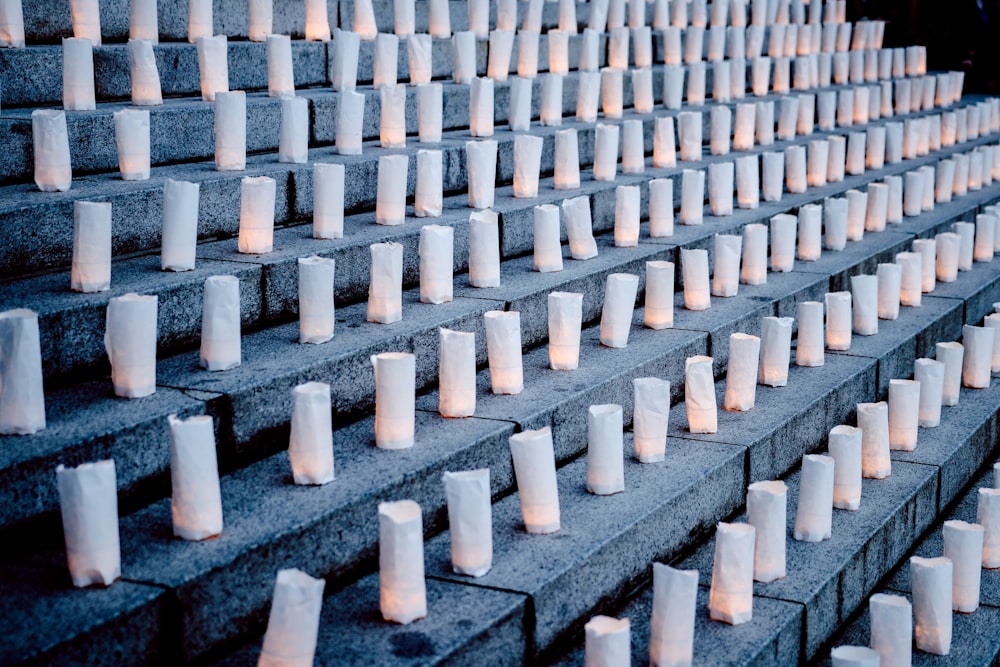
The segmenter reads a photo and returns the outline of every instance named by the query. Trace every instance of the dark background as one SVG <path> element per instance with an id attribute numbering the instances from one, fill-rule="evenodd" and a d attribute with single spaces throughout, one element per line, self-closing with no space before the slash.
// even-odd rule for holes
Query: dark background
<path id="1" fill-rule="evenodd" d="M 863 17 L 888 20 L 883 46 L 888 47 L 906 46 L 915 44 L 926 45 L 928 49 L 928 71 L 962 70 L 966 72 L 963 93 L 1000 93 L 1000 0 L 848 0 L 847 20 L 855 21 Z"/>

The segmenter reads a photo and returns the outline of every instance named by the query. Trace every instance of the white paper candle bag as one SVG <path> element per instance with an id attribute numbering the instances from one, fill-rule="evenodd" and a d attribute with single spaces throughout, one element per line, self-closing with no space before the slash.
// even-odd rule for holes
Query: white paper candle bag
<path id="1" fill-rule="evenodd" d="M 455 418 L 468 417 L 474 414 L 476 402 L 476 365 L 475 332 L 453 331 L 442 327 L 439 331 L 440 353 L 438 371 L 439 393 L 439 413 L 444 417 Z"/>
<path id="2" fill-rule="evenodd" d="M 236 276 L 219 275 L 207 278 L 205 282 L 202 313 L 201 342 L 199 360 L 202 367 L 210 371 L 223 371 L 238 367 L 241 363 L 241 318 L 239 280 Z"/>
<path id="3" fill-rule="evenodd" d="M 839 509 L 856 510 L 860 507 L 862 491 L 862 429 L 844 425 L 838 425 L 831 430 L 829 436 L 829 456 L 834 460 L 834 473 L 832 506 Z"/>
<path id="4" fill-rule="evenodd" d="M 171 507 L 174 535 L 183 539 L 196 541 L 219 535 L 223 529 L 223 519 L 213 420 L 211 416 L 196 416 L 185 419 L 179 419 L 171 414 L 168 418 L 170 438 Z"/>
<path id="5" fill-rule="evenodd" d="M 450 532 L 452 567 L 456 573 L 476 577 L 484 576 L 491 568 L 493 553 L 491 492 L 489 468 L 462 472 L 444 472 L 442 476 L 447 500 Z"/>
<path id="6" fill-rule="evenodd" d="M 483 288 L 500 287 L 500 251 L 499 218 L 496 213 L 487 209 L 470 213 L 469 220 L 469 282 L 472 287 Z"/>
<path id="7" fill-rule="evenodd" d="M 68 111 L 94 111 L 96 107 L 94 69 L 93 44 L 89 39 L 69 38 L 63 38 L 62 43 L 63 59 L 62 99 L 64 109 Z"/>
<path id="8" fill-rule="evenodd" d="M 913 624 L 913 612 L 910 602 L 903 596 L 876 593 L 870 598 L 869 607 L 871 618 L 871 646 L 880 656 L 882 665 L 889 667 L 912 664 Z"/>
<path id="9" fill-rule="evenodd" d="M 214 110 L 215 144 L 215 159 L 216 169 L 220 171 L 241 171 L 246 169 L 246 134 L 247 122 L 246 97 L 244 91 L 235 91 L 231 92 L 217 91 L 215 95 Z"/>
<path id="10" fill-rule="evenodd" d="M 556 532 L 560 529 L 560 514 L 554 451 L 550 427 L 546 427 L 536 430 L 527 430 L 510 436 L 509 442 L 520 501 L 522 515 L 527 533 L 544 534 Z"/>
<path id="11" fill-rule="evenodd" d="M 678 667 L 692 664 L 698 575 L 696 570 L 677 570 L 661 563 L 653 563 L 654 594 L 652 616 L 650 624 L 650 664 L 654 667 Z"/>
<path id="12" fill-rule="evenodd" d="M 862 431 L 862 469 L 864 478 L 883 479 L 891 474 L 891 462 L 890 458 L 888 406 L 885 402 L 857 404 L 857 416 L 858 426 Z"/>
<path id="13" fill-rule="evenodd" d="M 85 463 L 75 468 L 57 467 L 56 473 L 68 565 L 74 587 L 85 587 L 94 584 L 108 586 L 121 576 L 121 567 L 116 474 L 113 459 L 92 463 Z"/>
<path id="14" fill-rule="evenodd" d="M 566 228 L 571 255 L 575 260 L 585 260 L 597 256 L 598 250 L 593 234 L 591 213 L 589 196 L 582 196 L 562 201 L 561 205 L 563 217 Z"/>
<path id="15" fill-rule="evenodd" d="M 703 249 L 695 249 L 681 248 L 681 255 L 682 275 L 685 307 L 689 310 L 707 310 L 710 306 L 710 288 L 707 251 Z"/>
<path id="16" fill-rule="evenodd" d="M 910 560 L 910 566 L 913 595 L 914 634 L 916 647 L 920 650 L 937 655 L 948 655 L 952 637 L 952 591 L 953 565 L 951 560 L 945 557 L 927 558 L 913 556 Z"/>
<path id="17" fill-rule="evenodd" d="M 832 534 L 832 514 L 834 490 L 834 474 L 835 462 L 832 457 L 821 455 L 805 455 L 802 460 L 802 468 L 799 487 L 799 494 L 794 527 L 794 536 L 797 541 L 818 542 L 830 538 Z"/>
<path id="18" fill-rule="evenodd" d="M 42 376 L 42 364 L 37 313 L 27 309 L 14 309 L 0 313 L 0 434 L 31 434 L 45 428 L 46 423 Z"/>
<path id="19" fill-rule="evenodd" d="M 603 345 L 613 348 L 623 348 L 627 345 L 639 280 L 638 276 L 630 274 L 615 273 L 609 275 L 607 279 L 600 328 L 600 340 Z"/>
<path id="20" fill-rule="evenodd" d="M 965 613 L 971 613 L 977 610 L 980 600 L 981 574 L 984 549 L 984 526 L 959 520 L 944 521 L 943 531 L 944 543 L 944 557 L 951 560 L 953 568 L 952 603 L 954 611 Z"/>
<path id="21" fill-rule="evenodd" d="M 313 167 L 313 238 L 332 239 L 342 238 L 343 234 L 345 172 L 343 164 L 334 164 L 316 163 Z"/>
<path id="22" fill-rule="evenodd" d="M 761 339 L 756 336 L 737 332 L 730 335 L 729 344 L 729 361 L 727 365 L 727 375 L 724 399 L 724 409 L 734 411 L 747 411 L 753 408 L 755 401 L 758 366 L 758 360 L 760 355 Z"/>
<path id="23" fill-rule="evenodd" d="M 87 293 L 105 291 L 110 288 L 111 276 L 112 232 L 112 203 L 78 201 L 74 203 L 73 248 L 71 271 L 71 290 Z"/>
<path id="24" fill-rule="evenodd" d="M 289 444 L 289 456 L 294 482 L 300 485 L 324 485 L 334 480 L 334 460 L 332 426 L 332 410 L 330 388 L 328 384 L 317 382 L 308 382 L 295 387 L 293 391 L 293 406 Z"/>
<path id="25" fill-rule="evenodd" d="M 492 391 L 496 394 L 519 394 L 523 389 L 523 375 L 520 318 L 520 312 L 489 311 L 484 315 L 490 376 Z"/>
<path id="26" fill-rule="evenodd" d="M 239 253 L 252 254 L 261 254 L 271 252 L 273 248 L 273 235 L 275 211 L 276 183 L 273 178 L 263 176 L 259 177 L 244 177 L 241 182 L 241 197 L 238 247 Z"/>
<path id="27" fill-rule="evenodd" d="M 314 578 L 297 569 L 278 570 L 268 623 L 257 667 L 282 667 L 290 665 L 309 665 L 313 662 L 318 636 L 325 580 L 321 578 Z"/>
<path id="28" fill-rule="evenodd" d="M 720 523 L 717 528 L 711 587 L 709 597 L 709 611 L 712 619 L 736 625 L 748 622 L 752 619 L 755 536 L 755 527 L 746 524 L 730 523 Z"/>
<path id="29" fill-rule="evenodd" d="M 686 359 L 685 366 L 685 403 L 689 429 L 690 433 L 705 434 L 712 434 L 717 432 L 717 407 L 714 383 L 713 364 L 713 358 L 705 356 L 694 356 Z"/>
<path id="30" fill-rule="evenodd" d="M 72 180 L 70 151 L 65 112 L 46 109 L 36 109 L 31 113 L 34 182 L 42 192 L 64 192 L 70 189 Z"/>
<path id="31" fill-rule="evenodd" d="M 778 387 L 787 385 L 790 354 L 790 346 L 793 318 L 783 317 L 764 317 L 761 322 L 761 332 L 759 374 L 759 381 L 761 385 Z"/>
<path id="32" fill-rule="evenodd" d="M 424 572 L 422 511 L 419 505 L 411 499 L 388 503 L 380 503 L 378 507 L 379 525 L 379 573 L 380 609 L 384 620 L 405 625 L 427 616 L 426 586 Z"/>
<path id="33" fill-rule="evenodd" d="M 146 40 L 129 40 L 127 47 L 130 66 L 132 104 L 139 106 L 155 106 L 162 105 L 162 96 L 159 75 L 151 42 Z"/>

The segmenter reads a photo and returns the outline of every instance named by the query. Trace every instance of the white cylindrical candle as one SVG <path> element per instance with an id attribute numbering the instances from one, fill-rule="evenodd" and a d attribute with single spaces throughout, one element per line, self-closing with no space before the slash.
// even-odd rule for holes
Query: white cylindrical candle
<path id="1" fill-rule="evenodd" d="M 696 434 L 713 434 L 717 432 L 717 407 L 714 383 L 713 364 L 713 358 L 699 355 L 687 358 L 685 364 L 685 405 L 689 431 Z"/>
<path id="2" fill-rule="evenodd" d="M 306 382 L 295 387 L 291 394 L 293 398 L 291 431 L 288 440 L 288 458 L 292 467 L 292 476 L 296 484 L 320 486 L 332 482 L 334 478 L 333 463 L 333 410 L 330 399 L 330 385 L 323 382 Z"/>
<path id="3" fill-rule="evenodd" d="M 439 332 L 439 343 L 440 349 L 438 370 L 439 400 L 438 410 L 441 416 L 451 418 L 471 417 L 475 413 L 476 401 L 476 358 L 475 333 L 455 331 L 440 327 Z"/>
<path id="4" fill-rule="evenodd" d="M 216 169 L 220 171 L 242 171 L 246 169 L 246 133 L 247 119 L 246 96 L 243 91 L 235 91 L 231 92 L 217 91 L 214 104 L 215 156 Z"/>
<path id="5" fill-rule="evenodd" d="M 413 354 L 388 352 L 372 356 L 371 361 L 374 369 L 375 385 L 375 409 L 374 426 L 376 446 L 382 449 L 410 449 L 414 443 L 415 421 L 415 358 Z"/>
<path id="6" fill-rule="evenodd" d="M 111 374 L 115 395 L 127 398 L 140 398 L 156 392 L 157 303 L 157 295 L 145 296 L 130 293 L 111 299 L 108 303 L 105 338 L 105 346 L 111 365 Z"/>
<path id="7" fill-rule="evenodd" d="M 709 611 L 712 619 L 736 625 L 748 622 L 752 619 L 755 536 L 755 528 L 747 524 L 727 523 L 720 523 L 717 528 L 711 587 L 709 595 Z"/>
<path id="8" fill-rule="evenodd" d="M 402 244 L 387 242 L 370 245 L 371 258 L 370 277 L 367 310 L 367 321 L 388 324 L 400 321 L 402 317 Z"/>
<path id="9" fill-rule="evenodd" d="M 74 586 L 81 588 L 95 584 L 108 586 L 121 576 L 121 565 L 116 474 L 114 461 L 110 459 L 93 463 L 84 463 L 75 468 L 67 468 L 60 464 L 55 468 L 69 572 Z"/>
<path id="10" fill-rule="evenodd" d="M 560 513 L 554 452 L 550 427 L 545 427 L 537 430 L 526 430 L 510 436 L 509 441 L 524 523 L 527 532 L 533 534 L 546 534 L 556 532 L 560 529 Z"/>
<path id="11" fill-rule="evenodd" d="M 423 530 L 421 507 L 411 499 L 394 502 L 379 503 L 378 507 L 379 529 L 379 587 L 380 609 L 384 620 L 406 625 L 427 615 L 426 585 L 424 575 Z"/>
<path id="12" fill-rule="evenodd" d="M 71 290 L 87 293 L 105 291 L 110 288 L 111 276 L 112 230 L 112 203 L 78 201 L 74 201 L 73 249 L 71 271 Z"/>
<path id="13" fill-rule="evenodd" d="M 756 336 L 737 332 L 730 335 L 729 342 L 729 357 L 724 398 L 724 409 L 731 411 L 748 411 L 753 408 L 755 401 L 758 366 L 758 359 L 760 355 L 761 339 Z"/>

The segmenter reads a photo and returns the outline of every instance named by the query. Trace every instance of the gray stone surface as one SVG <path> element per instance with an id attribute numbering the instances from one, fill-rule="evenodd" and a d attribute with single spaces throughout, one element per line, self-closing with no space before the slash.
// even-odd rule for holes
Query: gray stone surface
<path id="1" fill-rule="evenodd" d="M 801 605 L 767 598 L 754 599 L 754 617 L 752 622 L 736 626 L 710 620 L 708 610 L 708 587 L 699 587 L 696 606 L 693 663 L 734 667 L 794 664 L 800 662 L 800 638 L 803 622 Z M 649 584 L 624 608 L 604 611 L 618 618 L 626 617 L 630 620 L 632 665 L 646 665 L 649 659 L 649 628 L 653 602 L 653 589 Z M 551 663 L 560 667 L 583 667 L 584 661 L 583 637 L 578 637 L 573 650 Z"/>
<path id="2" fill-rule="evenodd" d="M 689 356 L 705 353 L 707 341 L 704 333 L 669 329 L 656 331 L 641 327 L 642 309 L 636 309 L 627 348 L 613 349 L 600 345 L 598 327 L 591 327 L 582 332 L 579 368 L 573 371 L 556 371 L 549 369 L 547 345 L 523 353 L 524 389 L 519 395 L 496 395 L 491 392 L 488 368 L 477 374 L 477 417 L 513 421 L 522 430 L 552 427 L 555 453 L 558 462 L 577 456 L 586 446 L 586 411 L 590 405 L 608 403 L 622 404 L 625 424 L 631 423 L 633 392 L 632 379 L 644 377 L 658 377 L 671 380 L 671 396 L 678 401 L 682 393 L 684 360 Z M 418 410 L 437 411 L 438 394 L 434 391 L 417 399 Z"/>
<path id="3" fill-rule="evenodd" d="M 939 495 L 938 512 L 942 512 L 961 492 L 985 462 L 995 460 L 998 448 L 997 435 L 997 416 L 1000 411 L 1000 383 L 994 381 L 989 389 L 979 390 L 962 388 L 958 406 L 942 407 L 942 416 L 940 426 L 933 428 L 919 428 L 917 448 L 912 452 L 893 451 L 892 455 L 893 461 L 902 461 L 937 466 L 939 470 Z"/>
<path id="4" fill-rule="evenodd" d="M 371 575 L 326 599 L 324 603 L 314 664 L 359 665 L 385 664 L 400 665 L 482 665 L 485 658 L 493 665 L 516 665 L 525 663 L 528 637 L 526 616 L 530 603 L 526 596 L 427 578 L 428 616 L 409 625 L 400 625 L 383 621 L 379 611 L 378 576 Z M 258 639 L 214 664 L 238 667 L 255 663 L 260 653 L 262 639 Z"/>
<path id="5" fill-rule="evenodd" d="M 693 434 L 689 432 L 685 404 L 678 404 L 671 409 L 668 438 L 725 444 L 747 450 L 749 482 L 775 479 L 799 464 L 802 455 L 814 452 L 822 447 L 829 430 L 853 418 L 857 402 L 866 401 L 874 394 L 875 369 L 872 360 L 828 356 L 824 366 L 814 368 L 790 367 L 787 387 L 757 387 L 754 408 L 747 413 L 722 410 L 725 380 L 716 383 L 718 414 L 718 432 L 714 434 Z M 683 384 L 683 374 L 677 380 Z"/>
<path id="6" fill-rule="evenodd" d="M 937 485 L 935 470 L 927 466 L 899 463 L 893 466 L 892 475 L 884 480 L 864 480 L 861 506 L 858 511 L 834 510 L 832 538 L 819 543 L 800 542 L 792 538 L 799 481 L 798 471 L 788 478 L 787 512 L 788 528 L 786 548 L 787 576 L 774 582 L 753 584 L 755 599 L 768 598 L 800 603 L 805 608 L 803 658 L 813 659 L 821 645 L 853 611 L 931 522 L 935 513 Z M 702 585 L 710 585 L 715 539 L 709 541 L 678 566 L 684 569 L 698 569 Z"/>
<path id="7" fill-rule="evenodd" d="M 282 452 L 221 478 L 225 529 L 220 537 L 198 543 L 173 538 L 169 500 L 161 501 L 121 519 L 122 571 L 129 580 L 168 588 L 177 601 L 163 621 L 179 629 L 178 649 L 181 660 L 189 660 L 224 642 L 263 629 L 277 569 L 298 566 L 314 574 L 345 582 L 374 567 L 378 537 L 377 503 L 407 498 L 422 504 L 427 533 L 440 532 L 444 522 L 444 493 L 439 480 L 443 471 L 489 467 L 496 494 L 513 485 L 507 440 L 513 429 L 509 423 L 476 419 L 447 420 L 425 413 L 418 413 L 415 446 L 408 450 L 387 451 L 375 448 L 372 417 L 338 430 L 334 434 L 337 480 L 323 487 L 294 486 L 286 455 Z M 61 565 L 62 549 L 38 555 L 40 561 Z"/>
<path id="8" fill-rule="evenodd" d="M 405 292 L 402 321 L 388 325 L 367 322 L 365 303 L 338 309 L 335 335 L 331 341 L 320 345 L 299 344 L 298 322 L 270 328 L 242 337 L 242 367 L 224 372 L 207 372 L 199 367 L 197 352 L 171 357 L 160 364 L 160 384 L 221 394 L 218 410 L 225 415 L 237 454 L 267 446 L 274 434 L 285 428 L 291 415 L 294 387 L 309 380 L 330 383 L 335 423 L 342 423 L 359 418 L 374 407 L 374 375 L 369 356 L 384 352 L 412 352 L 416 358 L 416 385 L 419 390 L 436 382 L 438 364 L 439 326 L 477 333 L 477 358 L 485 361 L 485 337 L 482 314 L 499 306 L 499 302 L 474 299 L 460 299 L 441 305 L 420 304 L 416 292 Z"/>
<path id="9" fill-rule="evenodd" d="M 513 495 L 493 505 L 494 567 L 488 574 L 474 581 L 451 573 L 448 534 L 431 539 L 426 546 L 426 567 L 430 576 L 531 595 L 534 605 L 534 647 L 542 653 L 564 634 L 580 628 L 595 607 L 616 603 L 631 584 L 645 577 L 651 560 L 673 557 L 693 537 L 704 536 L 713 524 L 740 504 L 744 491 L 742 454 L 724 446 L 678 442 L 668 445 L 665 463 L 640 464 L 628 458 L 625 464 L 625 493 L 609 496 L 594 496 L 585 490 L 586 460 L 574 461 L 558 471 L 562 530 L 549 535 L 530 535 L 524 532 L 518 496 Z"/>
<path id="10" fill-rule="evenodd" d="M 222 274 L 234 275 L 240 280 L 241 320 L 245 330 L 256 326 L 261 314 L 261 272 L 258 266 L 209 261 L 200 261 L 193 272 L 162 272 L 159 255 L 149 255 L 112 263 L 112 289 L 100 293 L 83 294 L 71 291 L 69 272 L 48 274 L 0 285 L 0 311 L 28 306 L 38 314 L 44 373 L 48 377 L 83 371 L 109 373 L 104 340 L 107 306 L 110 299 L 130 292 L 158 295 L 157 351 L 160 358 L 185 349 L 197 348 L 200 340 L 203 285 L 207 277 Z"/>
<path id="11" fill-rule="evenodd" d="M 1000 610 L 995 607 L 981 607 L 975 614 L 953 614 L 953 632 L 950 652 L 948 656 L 940 656 L 913 649 L 912 660 L 913 667 L 985 667 L 995 665 L 1000 656 Z M 864 613 L 839 632 L 833 639 L 830 646 L 851 645 L 867 646 L 870 639 L 870 618 L 866 602 Z M 825 652 L 816 663 L 822 667 L 830 667 L 829 655 Z M 879 592 L 894 593 L 890 589 Z"/>
<path id="12" fill-rule="evenodd" d="M 113 666 L 124 664 L 158 664 L 169 649 L 168 640 L 160 623 L 160 617 L 167 605 L 167 594 L 160 588 L 119 580 L 107 588 L 72 589 L 67 572 L 31 567 L 5 565 L 0 568 L 0 624 L 4 629 L 4 640 L 0 645 L 0 662 L 6 665 L 35 665 L 80 664 Z"/>
<path id="13" fill-rule="evenodd" d="M 843 352 L 827 351 L 826 359 L 837 356 L 851 356 L 875 359 L 878 364 L 877 390 L 875 394 L 879 400 L 886 398 L 890 379 L 912 379 L 915 359 L 925 357 L 935 358 L 935 343 L 957 339 L 961 333 L 961 307 L 957 301 L 933 298 L 923 298 L 920 307 L 901 307 L 899 318 L 895 320 L 878 320 L 878 334 L 870 336 L 852 335 L 850 350 Z"/>
<path id="14" fill-rule="evenodd" d="M 153 395 L 140 399 L 114 398 L 110 378 L 103 379 L 62 389 L 50 389 L 46 396 L 47 428 L 31 436 L 0 436 L 0 526 L 8 527 L 39 516 L 54 514 L 59 505 L 55 469 L 60 463 L 69 466 L 110 458 L 115 460 L 120 500 L 126 505 L 132 494 L 141 493 L 151 485 L 165 482 L 169 464 L 167 415 L 176 413 L 181 417 L 204 413 L 211 394 L 189 394 L 162 387 Z"/>

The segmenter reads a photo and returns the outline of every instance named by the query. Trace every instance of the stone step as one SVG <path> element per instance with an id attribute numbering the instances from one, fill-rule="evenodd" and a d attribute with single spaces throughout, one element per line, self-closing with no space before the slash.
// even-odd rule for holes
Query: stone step
<path id="1" fill-rule="evenodd" d="M 818 543 L 799 542 L 791 538 L 799 487 L 799 471 L 785 479 L 788 486 L 788 509 L 787 576 L 772 583 L 754 583 L 754 619 L 743 626 L 733 627 L 707 619 L 707 593 L 711 578 L 714 538 L 707 541 L 689 557 L 677 559 L 676 568 L 698 570 L 701 585 L 695 621 L 695 660 L 708 659 L 714 664 L 750 664 L 783 661 L 794 663 L 820 658 L 820 648 L 903 556 L 952 497 L 942 485 L 942 477 L 950 472 L 946 457 L 932 462 L 935 452 L 947 452 L 949 457 L 969 459 L 974 470 L 996 451 L 995 422 L 1000 403 L 1000 388 L 996 384 L 984 391 L 963 389 L 960 405 L 943 411 L 941 427 L 921 430 L 916 453 L 899 456 L 893 451 L 892 475 L 884 480 L 864 480 L 861 508 L 854 512 L 834 510 L 832 539 Z M 652 589 L 649 585 L 624 607 L 606 607 L 603 611 L 632 620 L 632 653 L 638 664 L 648 659 L 649 620 L 652 606 Z M 583 650 L 578 641 L 577 648 L 553 663 L 562 665 L 583 664 Z M 726 646 L 726 656 L 719 655 L 720 646 Z M 966 472 L 963 485 L 972 477 Z M 866 643 L 852 640 L 835 643 Z M 734 519 L 745 522 L 745 514 Z"/>
<path id="2" fill-rule="evenodd" d="M 313 240 L 308 223 L 275 231 L 275 251 L 262 255 L 238 254 L 233 238 L 199 245 L 199 263 L 195 272 L 160 272 L 156 255 L 117 259 L 113 264 L 111 291 L 86 295 L 69 293 L 67 271 L 0 283 L 0 309 L 22 307 L 29 299 L 41 318 L 45 373 L 49 377 L 78 373 L 105 363 L 104 343 L 92 333 L 101 331 L 109 298 L 129 292 L 157 293 L 161 296 L 159 327 L 160 352 L 168 354 L 198 345 L 199 317 L 203 281 L 209 275 L 230 274 L 241 278 L 244 330 L 248 331 L 293 319 L 297 316 L 297 258 L 317 254 L 338 260 L 337 303 L 345 306 L 367 298 L 370 243 L 393 240 L 404 244 L 404 285 L 418 283 L 417 243 L 420 229 L 415 223 L 393 227 L 373 225 L 372 212 L 347 216 L 344 240 Z M 513 199 L 511 186 L 498 187 L 496 211 L 501 215 L 501 253 L 504 258 L 516 258 L 531 252 L 533 207 L 545 203 L 559 204 L 566 196 L 591 196 L 595 231 L 602 232 L 613 228 L 616 186 L 637 185 L 641 188 L 642 216 L 647 218 L 649 177 L 674 176 L 675 201 L 680 200 L 680 169 L 651 169 L 642 175 L 621 175 L 613 182 L 599 182 L 585 178 L 579 191 L 553 190 L 551 178 L 542 178 L 537 199 Z M 1000 184 L 976 191 L 899 225 L 890 225 L 888 234 L 879 238 L 884 245 L 876 254 L 852 243 L 841 253 L 826 252 L 816 263 L 799 262 L 798 270 L 834 275 L 830 289 L 847 289 L 847 272 L 857 266 L 872 274 L 878 262 L 887 260 L 907 245 L 911 235 L 930 235 L 961 216 L 971 216 L 1000 193 Z M 927 157 L 908 161 L 796 195 L 786 194 L 780 202 L 766 203 L 754 210 L 737 209 L 731 217 L 716 218 L 706 214 L 706 224 L 699 226 L 677 225 L 673 237 L 643 240 L 657 245 L 710 248 L 713 233 L 738 231 L 749 222 L 765 221 L 771 216 L 863 184 L 867 178 L 897 173 L 939 158 L 940 152 Z M 433 222 L 453 226 L 457 229 L 455 271 L 462 272 L 467 266 L 467 197 L 463 193 L 447 199 L 443 215 Z M 451 179 L 465 178 L 461 141 L 455 140 L 448 151 Z M 732 159 L 728 156 L 709 156 L 699 163 L 680 163 L 683 167 L 706 169 L 709 163 Z M 992 304 L 989 290 L 985 288 L 975 310 L 980 318 Z M 503 150 L 501 171 L 511 170 L 509 150 Z M 148 234 L 158 234 L 158 219 L 148 223 Z M 306 168 L 294 173 L 304 181 L 312 181 Z M 57 252 L 51 238 L 46 238 L 48 250 Z M 312 196 L 296 197 L 295 207 Z M 781 314 L 795 315 L 794 304 Z M 238 210 L 238 202 L 230 202 L 233 210 Z M 71 246 L 71 232 L 65 242 Z"/>
<path id="3" fill-rule="evenodd" d="M 58 42 L 62 37 L 72 36 L 72 26 L 68 7 L 60 7 L 55 13 L 50 6 L 26 1 L 23 6 L 26 37 L 29 44 Z M 213 0 L 214 34 L 225 34 L 233 38 L 246 38 L 248 31 L 248 6 L 244 0 Z M 158 23 L 160 38 L 165 41 L 185 41 L 187 37 L 187 0 L 158 0 Z M 102 0 L 100 7 L 102 38 L 107 42 L 126 42 L 129 34 L 129 0 Z M 305 15 L 304 3 L 293 0 L 276 0 L 273 4 L 273 33 L 304 36 Z M 353 23 L 353 3 L 349 0 L 327 0 L 330 29 L 340 25 L 349 30 Z M 372 4 L 377 25 L 381 32 L 392 32 L 394 24 L 392 0 L 373 0 Z M 467 1 L 453 0 L 448 4 L 452 31 L 467 30 Z M 417 32 L 428 32 L 428 3 L 415 2 L 415 28 Z M 558 26 L 558 7 L 553 3 L 544 3 L 542 14 L 542 28 L 550 28 Z M 589 14 L 589 2 L 578 2 L 576 8 L 577 24 L 584 28 Z M 527 11 L 527 2 L 518 1 L 519 28 L 521 19 Z M 495 26 L 495 12 L 491 2 L 490 26 Z M 647 12 L 647 22 L 652 21 L 651 7 Z"/>
<path id="4" fill-rule="evenodd" d="M 972 614 L 954 613 L 951 649 L 948 656 L 937 656 L 913 649 L 913 665 L 994 665 L 1000 657 L 1000 570 L 981 569 L 980 607 Z M 978 488 L 991 488 L 993 484 L 992 464 L 996 454 L 996 424 L 983 424 L 986 435 L 982 438 L 989 447 L 977 461 L 987 460 L 986 472 L 973 475 L 973 483 L 959 496 L 954 507 L 943 507 L 933 526 L 916 546 L 911 555 L 926 557 L 937 557 L 943 554 L 943 521 L 948 520 L 960 520 L 975 524 L 977 517 Z M 846 644 L 868 646 L 870 639 L 870 619 L 867 598 L 856 615 L 845 622 L 827 645 L 832 647 Z M 887 580 L 874 592 L 904 596 L 913 601 L 908 559 L 903 559 Z M 964 389 L 959 405 L 948 410 L 971 409 L 964 404 L 968 397 Z M 821 654 L 823 666 L 830 664 L 826 654 Z M 968 391 L 974 401 L 978 398 L 976 392 Z"/>

